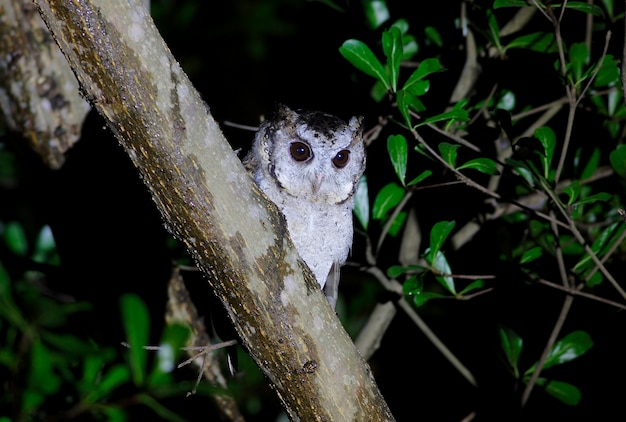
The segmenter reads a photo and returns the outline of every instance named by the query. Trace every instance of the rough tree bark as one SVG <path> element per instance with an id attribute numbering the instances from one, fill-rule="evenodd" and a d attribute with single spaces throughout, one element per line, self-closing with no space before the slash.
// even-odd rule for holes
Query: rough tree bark
<path id="1" fill-rule="evenodd" d="M 82 123 L 90 108 L 87 102 L 79 94 L 77 82 L 60 50 L 55 44 L 33 3 L 22 0 L 0 0 L 0 108 L 9 129 L 20 134 L 28 140 L 30 145 L 50 168 L 59 169 L 65 161 L 65 152 L 79 139 Z"/>
<path id="2" fill-rule="evenodd" d="M 347 421 L 390 421 L 393 417 L 374 381 L 368 365 L 361 357 L 307 269 L 297 256 L 278 213 L 249 178 L 198 94 L 170 52 L 144 9 L 124 0 L 89 0 L 85 1 L 35 0 L 43 18 L 76 75 L 84 94 L 103 117 L 138 169 L 156 204 L 169 231 L 184 244 L 223 303 L 246 349 L 270 381 L 292 420 Z"/>

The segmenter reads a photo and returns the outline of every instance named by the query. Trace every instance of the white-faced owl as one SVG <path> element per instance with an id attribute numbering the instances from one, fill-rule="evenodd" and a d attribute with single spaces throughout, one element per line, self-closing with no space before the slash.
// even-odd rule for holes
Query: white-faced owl
<path id="1" fill-rule="evenodd" d="M 244 159 L 246 167 L 264 193 L 275 203 L 285 216 L 290 236 L 300 256 L 310 269 L 333 307 L 337 300 L 340 268 L 345 262 L 351 249 L 353 240 L 353 197 L 359 180 L 365 169 L 366 153 L 362 135 L 362 118 L 353 117 L 347 122 L 335 116 L 317 111 L 294 110 L 282 105 L 277 108 L 272 118 L 264 121 L 258 130 L 251 150 Z"/>

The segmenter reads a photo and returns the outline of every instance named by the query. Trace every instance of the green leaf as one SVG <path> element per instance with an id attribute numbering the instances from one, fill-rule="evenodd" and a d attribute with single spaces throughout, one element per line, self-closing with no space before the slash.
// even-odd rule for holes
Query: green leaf
<path id="1" fill-rule="evenodd" d="M 610 153 L 610 161 L 611 165 L 618 175 L 619 175 L 623 178 L 626 178 L 626 143 L 618 146 L 615 150 Z"/>
<path id="2" fill-rule="evenodd" d="M 441 47 L 443 46 L 443 42 L 442 38 L 440 34 L 435 27 L 431 26 L 427 26 L 424 28 L 424 32 L 426 36 L 427 40 L 428 40 L 435 44 L 436 46 Z"/>
<path id="3" fill-rule="evenodd" d="M 520 264 L 525 264 L 535 260 L 542 256 L 542 248 L 540 247 L 534 247 L 524 253 L 520 260 Z"/>
<path id="4" fill-rule="evenodd" d="M 126 409 L 111 405 L 108 405 L 102 408 L 102 412 L 108 422 L 127 422 L 128 416 Z"/>
<path id="5" fill-rule="evenodd" d="M 506 159 L 505 162 L 509 165 L 514 168 L 515 172 L 527 183 L 529 187 L 533 187 L 536 185 L 534 176 L 532 172 L 528 168 L 525 162 L 520 161 L 511 159 Z"/>
<path id="6" fill-rule="evenodd" d="M 396 95 L 399 110 L 405 120 L 407 127 L 411 128 L 411 115 L 409 109 L 411 109 L 419 113 L 426 109 L 423 103 L 414 95 L 406 90 L 402 89 Z"/>
<path id="7" fill-rule="evenodd" d="M 593 342 L 587 332 L 583 331 L 574 331 L 555 343 L 548 355 L 543 367 L 544 370 L 554 366 L 569 362 L 583 355 L 593 346 Z M 529 375 L 536 370 L 536 363 L 526 371 L 525 375 Z"/>
<path id="8" fill-rule="evenodd" d="M 88 402 L 94 402 L 110 396 L 116 388 L 126 383 L 130 380 L 130 374 L 128 369 L 125 365 L 119 364 L 114 366 L 104 373 L 89 393 L 85 399 Z"/>
<path id="9" fill-rule="evenodd" d="M 513 371 L 515 378 L 519 378 L 519 371 L 518 364 L 523 346 L 523 340 L 511 329 L 504 327 L 499 327 L 500 344 L 510 367 Z"/>
<path id="10" fill-rule="evenodd" d="M 544 387 L 547 393 L 564 403 L 571 406 L 577 406 L 581 399 L 581 393 L 579 389 L 575 386 L 569 383 L 558 381 L 553 380 L 549 382 Z"/>
<path id="11" fill-rule="evenodd" d="M 585 65 L 588 61 L 589 57 L 589 51 L 585 43 L 574 43 L 570 46 L 569 53 L 569 57 L 572 74 L 574 82 L 576 83 L 580 82 L 583 78 L 583 73 Z"/>
<path id="12" fill-rule="evenodd" d="M 381 102 L 383 99 L 387 98 L 388 92 L 388 91 L 384 84 L 378 80 L 376 80 L 372 87 L 370 91 L 370 95 L 373 100 L 377 102 Z"/>
<path id="13" fill-rule="evenodd" d="M 402 39 L 402 49 L 403 53 L 402 56 L 402 60 L 406 61 L 410 60 L 418 53 L 419 47 L 415 39 L 412 35 L 407 34 L 403 34 Z"/>
<path id="14" fill-rule="evenodd" d="M 595 87 L 609 87 L 614 86 L 620 83 L 620 75 L 619 64 L 612 55 L 607 55 L 602 62 L 601 66 L 593 82 Z M 616 95 L 619 91 L 615 90 Z"/>
<path id="15" fill-rule="evenodd" d="M 423 156 L 428 159 L 433 160 L 428 150 L 421 144 L 417 144 L 414 149 L 415 151 Z"/>
<path id="16" fill-rule="evenodd" d="M 404 87 L 403 90 L 407 92 L 416 97 L 423 96 L 429 91 L 430 87 L 430 82 L 427 80 L 420 80 L 407 87 Z"/>
<path id="17" fill-rule="evenodd" d="M 461 146 L 457 144 L 450 144 L 445 142 L 441 142 L 438 146 L 439 151 L 442 157 L 448 164 L 454 168 L 456 167 L 457 149 Z"/>
<path id="18" fill-rule="evenodd" d="M 604 193 L 600 193 L 583 198 L 574 204 L 575 205 L 581 205 L 595 202 L 600 201 L 605 202 L 610 201 L 613 197 L 613 195 L 606 193 L 602 192 Z"/>
<path id="19" fill-rule="evenodd" d="M 384 186 L 379 192 L 374 201 L 373 208 L 373 219 L 378 220 L 384 219 L 389 211 L 399 204 L 405 195 L 405 190 L 397 184 L 392 182 Z"/>
<path id="20" fill-rule="evenodd" d="M 467 111 L 459 109 L 453 109 L 453 110 L 436 115 L 430 117 L 426 119 L 419 123 L 416 127 L 417 127 L 441 121 L 450 120 L 467 121 L 469 120 L 469 116 Z"/>
<path id="21" fill-rule="evenodd" d="M 400 211 L 389 226 L 388 232 L 392 237 L 396 237 L 402 228 L 408 214 L 406 211 Z"/>
<path id="22" fill-rule="evenodd" d="M 355 215 L 363 228 L 367 231 L 369 222 L 369 199 L 367 179 L 365 175 L 362 175 L 358 182 L 356 191 L 354 197 L 354 206 L 353 210 Z"/>
<path id="23" fill-rule="evenodd" d="M 407 141 L 403 135 L 392 135 L 388 137 L 387 144 L 388 153 L 393 165 L 395 171 L 402 185 L 405 185 L 406 171 L 407 167 L 408 151 Z"/>
<path id="24" fill-rule="evenodd" d="M 394 279 L 399 277 L 399 276 L 408 272 L 412 272 L 423 271 L 427 269 L 427 268 L 423 266 L 417 265 L 401 266 L 395 265 L 388 268 L 387 273 L 387 277 Z"/>
<path id="25" fill-rule="evenodd" d="M 367 45 L 360 41 L 355 39 L 349 39 L 343 43 L 339 50 L 343 57 L 359 70 L 370 76 L 374 77 L 384 85 L 386 90 L 390 88 L 386 73 L 381 63 Z"/>
<path id="26" fill-rule="evenodd" d="M 523 48 L 542 53 L 552 53 L 557 51 L 557 46 L 555 41 L 555 37 L 554 33 L 540 32 L 524 35 L 514 39 L 509 43 L 507 44 L 506 49 Z"/>
<path id="27" fill-rule="evenodd" d="M 3 234 L 5 243 L 13 253 L 19 256 L 26 256 L 28 252 L 28 242 L 23 228 L 20 223 L 15 221 L 10 222 L 6 223 Z"/>
<path id="28" fill-rule="evenodd" d="M 445 296 L 439 293 L 427 292 L 423 290 L 423 282 L 421 276 L 415 275 L 405 281 L 402 286 L 403 288 L 403 293 L 407 296 L 411 297 L 416 307 L 422 306 L 426 303 L 431 299 L 441 298 Z"/>
<path id="29" fill-rule="evenodd" d="M 568 1 L 564 7 L 568 8 L 599 17 L 604 17 L 604 13 L 602 9 L 597 5 L 589 4 L 585 2 L 572 1 Z M 557 8 L 561 7 L 561 4 L 556 4 L 552 4 L 552 8 Z"/>
<path id="30" fill-rule="evenodd" d="M 621 236 L 621 234 L 626 228 L 621 222 L 617 222 L 610 225 L 604 229 L 594 241 L 591 247 L 593 253 L 600 257 L 612 247 L 614 242 Z M 591 265 L 592 261 L 590 256 L 587 254 L 574 266 L 573 270 L 575 273 L 579 273 L 584 269 Z"/>
<path id="31" fill-rule="evenodd" d="M 411 126 L 411 116 L 409 108 L 410 108 L 410 101 L 417 97 L 415 97 L 405 90 L 400 90 L 396 95 L 397 102 L 397 106 L 399 111 L 403 117 L 407 127 L 410 128 Z"/>
<path id="32" fill-rule="evenodd" d="M 597 271 L 590 276 L 592 277 L 587 277 L 586 286 L 591 287 L 597 286 L 603 282 L 604 278 L 601 272 Z"/>
<path id="33" fill-rule="evenodd" d="M 492 10 L 486 8 L 487 22 L 489 28 L 488 35 L 489 40 L 493 43 L 498 51 L 502 50 L 501 49 L 500 29 L 497 21 L 495 15 Z"/>
<path id="34" fill-rule="evenodd" d="M 78 337 L 68 334 L 63 334 L 50 331 L 43 331 L 41 334 L 41 338 L 45 340 L 47 345 L 52 346 L 57 350 L 63 352 L 67 355 L 83 355 L 89 353 L 92 349 L 91 345 Z"/>
<path id="35" fill-rule="evenodd" d="M 479 279 L 474 281 L 464 288 L 458 293 L 461 295 L 465 295 L 473 291 L 484 287 L 485 283 L 484 280 Z"/>
<path id="36" fill-rule="evenodd" d="M 465 163 L 457 168 L 458 170 L 465 169 L 474 169 L 483 173 L 491 175 L 495 175 L 499 174 L 496 163 L 492 160 L 487 158 L 476 158 L 478 159 L 473 159 Z"/>
<path id="37" fill-rule="evenodd" d="M 555 147 L 556 143 L 555 135 L 553 131 L 550 127 L 540 127 L 535 130 L 534 135 L 540 142 L 542 144 L 545 154 L 541 157 L 544 173 L 543 175 L 546 180 L 550 180 L 550 167 L 553 157 Z"/>
<path id="38" fill-rule="evenodd" d="M 87 354 L 83 359 L 82 366 L 83 368 L 82 377 L 79 383 L 79 388 L 83 391 L 88 392 L 92 390 L 98 379 L 105 363 L 105 357 L 101 354 Z"/>
<path id="39" fill-rule="evenodd" d="M 364 0 L 363 3 L 363 9 L 365 16 L 370 28 L 374 29 L 378 28 L 385 22 L 390 18 L 390 14 L 385 0 Z"/>
<path id="40" fill-rule="evenodd" d="M 614 11 L 614 0 L 601 0 L 601 2 L 608 14 L 608 21 L 612 21 L 615 16 Z"/>
<path id="41" fill-rule="evenodd" d="M 440 221 L 433 226 L 430 233 L 430 243 L 429 248 L 431 252 L 431 256 L 436 255 L 439 251 L 449 235 L 455 226 L 455 221 Z"/>
<path id="42" fill-rule="evenodd" d="M 419 175 L 410 181 L 407 185 L 408 186 L 412 186 L 417 184 L 431 175 L 432 175 L 432 171 L 430 170 L 425 170 Z"/>
<path id="43" fill-rule="evenodd" d="M 50 226 L 46 225 L 41 228 L 41 229 L 37 238 L 32 258 L 34 262 L 45 263 L 58 266 L 60 264 L 58 255 L 56 252 L 56 243 Z"/>
<path id="44" fill-rule="evenodd" d="M 427 303 L 429 300 L 434 299 L 445 298 L 446 296 L 439 293 L 431 292 L 422 292 L 418 294 L 414 294 L 412 297 L 414 303 L 416 307 L 420 307 Z"/>
<path id="45" fill-rule="evenodd" d="M 413 275 L 405 281 L 402 285 L 403 289 L 403 293 L 408 296 L 417 295 L 421 294 L 423 291 L 423 282 L 421 276 Z"/>
<path id="46" fill-rule="evenodd" d="M 514 92 L 510 90 L 503 90 L 499 99 L 496 105 L 496 109 L 501 109 L 509 112 L 510 113 L 514 110 L 517 100 L 516 96 Z M 510 125 L 510 115 L 511 114 L 507 114 L 508 118 Z"/>
<path id="47" fill-rule="evenodd" d="M 452 294 L 456 295 L 454 280 L 450 275 L 452 273 L 451 268 L 447 259 L 444 254 L 439 250 L 434 256 L 428 249 L 426 252 L 426 259 L 430 262 L 432 266 L 439 274 L 435 276 L 435 279 L 447 290 Z"/>
<path id="48" fill-rule="evenodd" d="M 29 324 L 22 312 L 14 300 L 12 294 L 11 281 L 10 276 L 0 261 L 0 317 L 4 318 L 9 323 L 24 331 L 28 330 Z"/>
<path id="49" fill-rule="evenodd" d="M 568 195 L 568 199 L 567 204 L 569 206 L 573 204 L 579 196 L 581 191 L 581 186 L 579 180 L 575 180 L 563 189 L 563 192 Z"/>
<path id="50" fill-rule="evenodd" d="M 528 5 L 525 0 L 495 0 L 493 6 L 494 10 L 495 9 L 506 7 L 527 7 Z"/>
<path id="51" fill-rule="evenodd" d="M 581 173 L 581 179 L 587 179 L 591 177 L 595 172 L 598 167 L 600 158 L 600 152 L 599 148 L 594 148 L 589 159 L 586 164 Z"/>
<path id="52" fill-rule="evenodd" d="M 38 391 L 47 395 L 56 393 L 62 384 L 60 377 L 54 372 L 53 354 L 43 345 L 41 341 L 35 341 L 31 349 L 31 359 L 30 372 L 28 378 L 28 383 Z"/>
<path id="53" fill-rule="evenodd" d="M 148 345 L 149 331 L 149 315 L 147 307 L 140 297 L 134 294 L 126 294 L 121 299 L 121 308 L 123 321 L 127 339 L 129 346 L 129 357 L 133 381 L 138 386 L 143 385 L 146 375 L 147 351 L 144 347 Z"/>
<path id="54" fill-rule="evenodd" d="M 0 183 L 6 183 L 5 186 L 11 185 L 9 181 L 13 181 L 17 179 L 18 171 L 18 165 L 16 157 L 12 152 L 0 147 Z"/>
<path id="55" fill-rule="evenodd" d="M 411 75 L 404 84 L 403 89 L 409 89 L 413 85 L 420 81 L 425 77 L 433 73 L 440 71 L 441 67 L 439 60 L 435 58 L 428 58 L 423 60 L 418 67 Z"/>
<path id="56" fill-rule="evenodd" d="M 391 26 L 398 28 L 400 31 L 401 35 L 407 35 L 409 28 L 409 24 L 407 20 L 405 19 L 399 19 L 394 22 L 393 22 Z"/>
<path id="57" fill-rule="evenodd" d="M 397 84 L 399 76 L 400 64 L 403 54 L 402 35 L 399 28 L 393 25 L 389 30 L 385 31 L 382 36 L 383 50 L 387 59 L 387 65 L 392 92 L 397 92 Z"/>

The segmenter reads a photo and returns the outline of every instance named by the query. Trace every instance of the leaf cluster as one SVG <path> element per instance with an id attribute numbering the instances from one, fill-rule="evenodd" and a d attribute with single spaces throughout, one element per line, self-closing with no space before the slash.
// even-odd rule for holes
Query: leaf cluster
<path id="1" fill-rule="evenodd" d="M 502 254 L 497 243 L 489 243 L 482 255 L 491 253 L 528 285 L 544 285 L 568 295 L 561 312 L 567 320 L 570 304 L 578 294 L 623 309 L 626 298 L 621 270 L 624 229 L 623 195 L 612 189 L 625 186 L 626 162 L 623 142 L 625 106 L 618 65 L 612 53 L 607 22 L 618 19 L 612 0 L 603 1 L 601 5 L 579 2 L 552 3 L 497 0 L 486 6 L 478 6 L 462 16 L 467 59 L 457 87 L 463 95 L 453 96 L 445 109 L 437 109 L 423 98 L 446 94 L 446 87 L 436 85 L 437 75 L 450 71 L 442 61 L 444 50 L 438 30 L 431 27 L 420 36 L 412 34 L 407 19 L 391 20 L 391 9 L 386 9 L 386 2 L 364 2 L 385 12 L 370 16 L 370 27 L 381 30 L 379 43 L 373 46 L 352 38 L 342 44 L 338 52 L 359 71 L 375 80 L 370 92 L 373 103 L 387 102 L 394 112 L 378 118 L 380 125 L 366 142 L 373 144 L 386 134 L 387 155 L 393 170 L 392 181 L 376 174 L 377 190 L 371 193 L 372 174 L 362 180 L 356 196 L 355 215 L 369 239 L 367 245 L 378 245 L 370 251 L 368 263 L 375 267 L 386 265 L 382 245 L 386 237 L 399 245 L 398 262 L 386 266 L 384 285 L 388 287 L 397 280 L 402 286 L 403 298 L 419 309 L 444 299 L 472 300 L 502 289 L 507 280 L 487 266 L 477 275 L 457 271 L 463 260 L 461 246 L 472 243 L 475 233 L 494 224 L 523 235 L 511 239 L 511 250 Z M 501 325 L 498 337 L 513 377 L 523 385 L 520 399 L 523 407 L 536 386 L 568 406 L 575 406 L 581 401 L 581 392 L 573 383 L 543 377 L 543 371 L 579 358 L 592 348 L 591 334 L 581 329 L 561 337 L 562 321 L 553 321 L 554 327 L 543 353 L 524 373 L 517 366 L 523 340 L 511 328 Z M 542 73 L 552 74 L 560 84 L 561 97 L 529 96 L 521 85 L 502 88 L 498 80 L 486 82 L 490 90 L 481 89 L 479 55 L 493 62 L 512 60 L 519 53 L 552 60 L 552 68 L 532 70 L 540 79 Z M 461 183 L 467 193 L 489 205 L 472 216 L 460 228 L 458 220 L 435 220 L 428 229 L 430 236 L 420 239 L 411 229 L 423 204 L 416 198 L 424 188 L 445 190 L 441 186 Z M 575 31 L 566 32 L 562 29 L 576 14 L 589 16 L 588 32 L 604 40 L 603 50 L 594 49 Z M 577 137 L 579 129 L 592 119 L 602 119 L 601 141 Z M 495 146 L 473 142 L 472 134 L 479 127 L 488 127 Z M 594 288 L 608 284 L 619 298 L 616 303 L 595 292 Z M 441 54 L 429 57 L 418 56 L 420 43 L 438 47 Z M 416 250 L 402 250 L 420 244 L 419 259 L 407 263 L 406 256 L 417 256 Z M 514 10 L 515 18 L 503 25 L 504 11 Z M 368 204 L 370 194 L 374 196 L 371 213 Z M 540 81 L 531 88 L 541 89 Z"/>

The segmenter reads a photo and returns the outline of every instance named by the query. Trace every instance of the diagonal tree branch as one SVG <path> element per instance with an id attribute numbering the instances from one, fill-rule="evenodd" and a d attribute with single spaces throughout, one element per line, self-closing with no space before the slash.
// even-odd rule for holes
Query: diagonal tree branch
<path id="1" fill-rule="evenodd" d="M 7 125 L 11 130 L 21 134 L 46 165 L 53 169 L 59 169 L 65 161 L 65 153 L 79 139 L 82 124 L 90 108 L 88 104 L 79 94 L 77 82 L 61 52 L 52 39 L 33 2 L 17 0 L 0 0 L 0 109 Z"/>
<path id="2" fill-rule="evenodd" d="M 89 0 L 83 1 L 35 0 L 42 16 L 77 77 L 84 93 L 103 117 L 138 169 L 170 232 L 183 243 L 223 303 L 246 349 L 269 380 L 292 419 L 312 421 L 394 420 L 374 381 L 367 363 L 362 359 L 308 270 L 299 258 L 285 231 L 283 219 L 247 175 L 196 91 L 164 43 L 152 21 L 142 8 L 131 2 L 119 0 Z"/>

